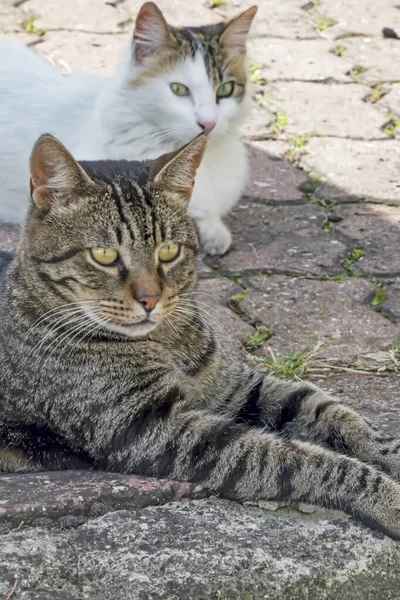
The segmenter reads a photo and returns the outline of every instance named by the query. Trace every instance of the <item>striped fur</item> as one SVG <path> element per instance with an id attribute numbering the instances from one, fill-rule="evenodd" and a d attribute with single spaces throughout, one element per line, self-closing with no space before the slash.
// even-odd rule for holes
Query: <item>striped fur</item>
<path id="1" fill-rule="evenodd" d="M 396 539 L 400 539 L 400 449 L 400 443 L 382 440 L 361 417 L 309 383 L 286 382 L 262 374 L 244 362 L 209 323 L 195 293 L 195 263 L 198 244 L 196 227 L 186 213 L 187 202 L 174 191 L 174 156 L 157 163 L 82 163 L 89 182 L 80 189 L 73 177 L 69 194 L 54 193 L 47 214 L 32 205 L 0 304 L 0 441 L 0 470 L 94 468 L 201 483 L 220 496 L 240 501 L 266 499 L 305 502 L 342 509 Z M 123 320 L 128 301 L 122 292 L 131 280 L 148 277 L 149 271 L 159 277 L 165 311 L 154 330 L 135 337 L 116 332 L 104 322 L 99 328 L 74 304 L 86 288 L 109 307 L 114 297 L 113 314 Z M 112 243 L 120 252 L 124 264 L 112 274 L 89 263 L 83 248 Z M 183 243 L 181 258 L 167 269 L 155 263 L 154 247 L 165 240 Z M 161 168 L 167 174 L 159 184 L 153 183 Z M 180 153 L 180 169 L 184 168 L 185 150 Z"/>

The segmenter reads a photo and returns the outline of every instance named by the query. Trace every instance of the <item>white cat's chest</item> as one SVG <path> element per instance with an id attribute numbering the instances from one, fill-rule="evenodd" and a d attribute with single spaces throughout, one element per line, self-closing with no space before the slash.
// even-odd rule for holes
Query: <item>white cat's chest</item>
<path id="1" fill-rule="evenodd" d="M 243 190 L 247 177 L 248 169 L 246 151 L 244 144 L 238 137 L 227 136 L 215 143 L 210 142 L 205 155 L 197 173 L 195 186 L 190 207 L 190 212 L 194 218 L 201 218 L 201 214 L 205 212 L 216 215 L 224 215 L 235 205 Z"/>

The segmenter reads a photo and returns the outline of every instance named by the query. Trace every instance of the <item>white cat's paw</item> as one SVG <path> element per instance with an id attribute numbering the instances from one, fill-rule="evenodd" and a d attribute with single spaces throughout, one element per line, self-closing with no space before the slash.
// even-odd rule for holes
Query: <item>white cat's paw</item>
<path id="1" fill-rule="evenodd" d="M 216 219 L 212 220 L 203 220 L 198 223 L 200 231 L 200 237 L 203 249 L 207 254 L 212 256 L 225 254 L 230 247 L 232 242 L 232 239 L 230 231 L 220 219 Z"/>

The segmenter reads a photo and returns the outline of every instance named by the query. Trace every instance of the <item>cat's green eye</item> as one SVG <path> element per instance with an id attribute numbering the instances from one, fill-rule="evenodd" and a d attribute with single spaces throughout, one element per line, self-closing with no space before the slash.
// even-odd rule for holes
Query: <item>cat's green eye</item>
<path id="1" fill-rule="evenodd" d="M 180 246 L 177 244 L 168 244 L 170 245 L 165 245 L 160 248 L 158 255 L 160 262 L 171 262 L 176 258 L 178 257 L 180 250 Z"/>
<path id="2" fill-rule="evenodd" d="M 230 82 L 223 83 L 217 90 L 217 98 L 227 98 L 231 96 L 233 94 L 235 86 L 234 82 L 230 81 Z"/>
<path id="3" fill-rule="evenodd" d="M 111 266 L 117 261 L 118 257 L 118 252 L 114 248 L 106 247 L 95 247 L 90 249 L 90 253 L 92 257 L 95 261 L 101 265 L 106 266 Z"/>
<path id="4" fill-rule="evenodd" d="M 183 97 L 184 96 L 188 96 L 189 94 L 189 88 L 183 84 L 182 83 L 174 82 L 175 83 L 171 83 L 171 89 L 175 95 Z"/>

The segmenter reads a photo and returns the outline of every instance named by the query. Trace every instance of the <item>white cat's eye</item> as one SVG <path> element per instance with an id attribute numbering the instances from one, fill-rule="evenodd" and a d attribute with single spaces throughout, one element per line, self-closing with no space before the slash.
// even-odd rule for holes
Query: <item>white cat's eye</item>
<path id="1" fill-rule="evenodd" d="M 92 257 L 95 261 L 101 265 L 106 266 L 111 266 L 117 261 L 118 257 L 118 252 L 114 248 L 106 247 L 95 247 L 90 249 L 90 253 Z"/>
<path id="2" fill-rule="evenodd" d="M 222 83 L 217 90 L 217 98 L 227 98 L 231 96 L 232 96 L 233 92 L 234 92 L 235 84 L 233 81 L 229 81 L 231 82 Z"/>
<path id="3" fill-rule="evenodd" d="M 170 262 L 177 258 L 180 252 L 180 246 L 177 244 L 169 244 L 161 247 L 158 254 L 158 257 L 160 261 L 165 263 Z"/>
<path id="4" fill-rule="evenodd" d="M 178 96 L 184 97 L 189 95 L 189 88 L 183 84 L 178 82 L 173 82 L 170 87 L 174 94 Z"/>

